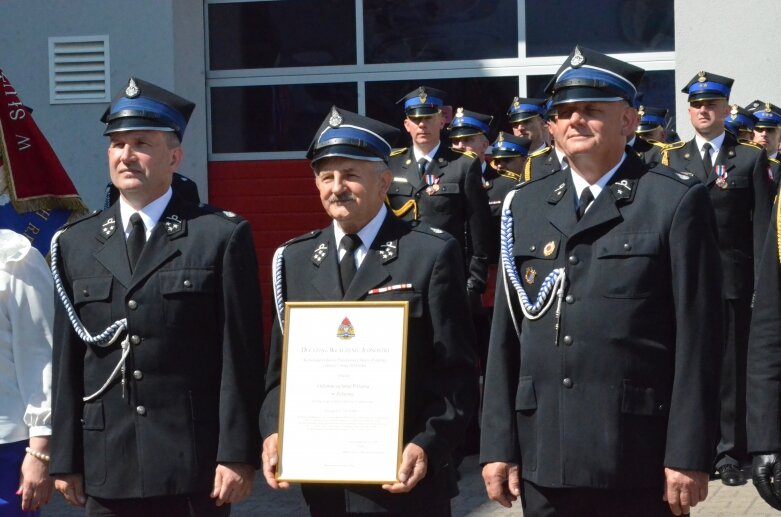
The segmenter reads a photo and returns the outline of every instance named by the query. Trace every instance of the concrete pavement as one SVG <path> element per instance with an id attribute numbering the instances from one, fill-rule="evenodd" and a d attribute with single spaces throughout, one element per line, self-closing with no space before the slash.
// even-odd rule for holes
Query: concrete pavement
<path id="1" fill-rule="evenodd" d="M 772 509 L 759 497 L 751 483 L 738 487 L 725 487 L 718 479 L 710 482 L 708 499 L 693 510 L 691 515 L 698 517 L 781 517 L 781 513 Z M 522 515 L 519 505 L 511 509 L 506 509 L 486 498 L 476 456 L 468 456 L 461 466 L 462 478 L 460 485 L 461 494 L 453 500 L 453 517 L 497 517 L 510 516 L 518 517 Z M 286 491 L 275 492 L 267 488 L 261 477 L 256 477 L 253 495 L 247 500 L 233 507 L 232 515 L 238 517 L 290 517 L 307 516 L 308 513 L 298 486 Z M 69 507 L 59 494 L 55 494 L 43 513 L 43 517 L 72 517 L 85 515 L 83 510 Z"/>

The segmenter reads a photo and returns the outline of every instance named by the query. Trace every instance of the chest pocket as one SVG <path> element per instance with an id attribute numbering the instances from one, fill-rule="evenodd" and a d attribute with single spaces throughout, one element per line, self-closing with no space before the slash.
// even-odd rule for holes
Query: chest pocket
<path id="1" fill-rule="evenodd" d="M 374 302 L 395 301 L 409 301 L 409 318 L 421 318 L 423 315 L 423 306 L 421 294 L 413 291 L 388 292 L 375 294 L 370 294 L 365 297 L 365 301 Z"/>
<path id="2" fill-rule="evenodd" d="M 392 182 L 387 194 L 390 197 L 396 196 L 409 197 L 413 196 L 413 187 L 411 184 L 403 182 L 397 182 Z"/>
<path id="3" fill-rule="evenodd" d="M 160 271 L 158 275 L 160 291 L 163 296 L 163 305 L 166 324 L 170 326 L 194 326 L 195 322 L 212 321 L 215 316 L 215 296 L 217 280 L 213 270 L 183 269 L 171 271 Z"/>
<path id="4" fill-rule="evenodd" d="M 727 181 L 728 187 L 726 190 L 735 189 L 745 189 L 749 188 L 749 178 L 745 176 L 737 176 L 733 177 L 728 175 Z"/>
<path id="5" fill-rule="evenodd" d="M 595 245 L 598 262 L 600 267 L 599 276 L 605 289 L 604 296 L 614 298 L 645 298 L 651 295 L 658 276 L 658 270 L 660 263 L 661 240 L 659 235 L 655 233 L 626 234 L 610 235 L 602 239 Z"/>
<path id="6" fill-rule="evenodd" d="M 527 236 L 527 232 L 522 232 L 521 236 L 516 233 L 516 241 L 513 247 L 513 253 L 520 281 L 532 302 L 536 300 L 544 280 L 553 270 L 555 266 L 555 260 L 558 256 L 561 240 L 561 235 L 537 236 Z"/>
<path id="7" fill-rule="evenodd" d="M 111 301 L 112 277 L 92 277 L 94 278 L 74 279 L 73 284 L 73 304 L 78 313 L 80 318 L 90 332 L 101 332 L 115 320 L 111 313 Z"/>

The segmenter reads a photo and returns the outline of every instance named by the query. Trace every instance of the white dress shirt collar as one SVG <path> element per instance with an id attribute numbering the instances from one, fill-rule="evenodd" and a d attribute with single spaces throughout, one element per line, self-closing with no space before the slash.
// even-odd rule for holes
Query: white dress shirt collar
<path id="1" fill-rule="evenodd" d="M 382 204 L 378 212 L 373 219 L 360 230 L 357 234 L 361 240 L 361 245 L 355 250 L 356 267 L 360 267 L 360 265 L 367 254 L 369 248 L 374 241 L 386 217 L 387 211 L 385 204 Z M 341 241 L 345 234 L 344 230 L 339 226 L 338 222 L 334 219 L 334 236 L 339 252 L 339 261 L 343 258 L 345 251 L 341 246 Z"/>
<path id="2" fill-rule="evenodd" d="M 413 146 L 413 151 L 416 163 L 422 158 L 425 158 L 430 164 L 432 162 L 441 145 L 440 141 L 428 154 L 423 155 L 417 148 Z"/>
<path id="3" fill-rule="evenodd" d="M 579 202 L 581 194 L 585 188 L 590 188 L 595 201 L 599 195 L 624 161 L 626 158 L 626 152 L 624 152 L 621 157 L 618 163 L 608 171 L 600 177 L 598 181 L 591 185 L 581 176 L 570 167 L 570 172 L 576 192 L 575 201 L 576 199 L 576 206 Z"/>
<path id="4" fill-rule="evenodd" d="M 148 240 L 152 231 L 158 222 L 172 197 L 172 190 L 170 186 L 167 191 L 160 197 L 145 206 L 140 210 L 137 211 L 126 202 L 120 194 L 119 201 L 120 213 L 122 221 L 122 227 L 125 233 L 125 237 L 128 238 L 132 229 L 130 222 L 130 218 L 133 213 L 138 212 L 144 224 L 146 232 L 146 239 Z"/>
<path id="5" fill-rule="evenodd" d="M 695 141 L 697 145 L 697 148 L 700 154 L 701 158 L 703 157 L 703 145 L 706 143 L 710 143 L 712 147 L 712 163 L 716 164 L 715 163 L 715 158 L 717 157 L 725 138 L 725 134 L 723 131 L 719 136 L 709 141 L 702 137 L 698 134 L 695 134 Z"/>

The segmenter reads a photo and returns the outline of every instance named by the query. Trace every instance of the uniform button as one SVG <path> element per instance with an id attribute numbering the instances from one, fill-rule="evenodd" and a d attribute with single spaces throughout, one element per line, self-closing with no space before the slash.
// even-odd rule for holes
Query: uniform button
<path id="1" fill-rule="evenodd" d="M 84 297 L 89 297 L 90 295 L 87 289 L 84 289 L 82 293 Z"/>
<path id="2" fill-rule="evenodd" d="M 128 303 L 128 307 L 132 310 L 133 310 L 137 309 L 138 305 L 138 303 L 134 300 L 130 300 Z"/>
<path id="3" fill-rule="evenodd" d="M 135 370 L 133 373 L 133 377 L 137 380 L 141 380 L 143 377 L 143 373 L 139 370 Z"/>
<path id="4" fill-rule="evenodd" d="M 415 194 L 415 198 L 419 199 L 421 196 L 420 192 L 419 192 Z"/>
<path id="5" fill-rule="evenodd" d="M 570 264 L 574 264 L 572 265 L 578 264 L 579 260 L 577 256 L 573 255 L 571 255 L 568 260 L 569 260 Z"/>
<path id="6" fill-rule="evenodd" d="M 660 412 L 662 412 L 666 410 L 666 407 L 664 403 L 658 405 L 657 410 Z"/>
<path id="7" fill-rule="evenodd" d="M 563 340 L 562 340 L 565 345 L 572 345 L 573 341 L 573 339 L 571 336 L 567 335 L 563 337 Z"/>
<path id="8" fill-rule="evenodd" d="M 536 250 L 536 246 L 532 245 L 531 245 L 529 249 L 531 252 L 535 252 Z"/>
<path id="9" fill-rule="evenodd" d="M 192 286 L 192 282 L 189 280 L 184 280 L 183 285 L 185 286 L 183 287 L 190 288 Z"/>
<path id="10" fill-rule="evenodd" d="M 136 335 L 132 335 L 130 339 L 130 342 L 135 345 L 138 345 L 141 341 L 141 340 L 140 336 Z"/>
<path id="11" fill-rule="evenodd" d="M 570 378 L 566 378 L 562 380 L 562 385 L 566 388 L 570 388 L 573 386 L 573 382 Z"/>
<path id="12" fill-rule="evenodd" d="M 137 406 L 136 409 L 137 414 L 141 415 L 145 415 L 146 413 L 146 408 L 143 406 Z"/>
<path id="13" fill-rule="evenodd" d="M 575 300 L 573 295 L 568 295 L 565 297 L 565 301 L 569 304 L 575 303 L 574 302 Z"/>
<path id="14" fill-rule="evenodd" d="M 632 247 L 629 243 L 625 243 L 623 246 L 624 250 L 629 251 L 633 248 Z"/>

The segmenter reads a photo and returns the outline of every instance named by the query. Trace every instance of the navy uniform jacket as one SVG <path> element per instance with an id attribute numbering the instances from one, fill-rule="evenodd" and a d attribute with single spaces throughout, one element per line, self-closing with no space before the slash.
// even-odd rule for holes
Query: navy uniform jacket
<path id="1" fill-rule="evenodd" d="M 58 271 L 78 316 L 93 336 L 116 321 L 127 317 L 131 345 L 126 367 L 125 399 L 118 379 L 98 399 L 84 403 L 81 398 L 97 391 L 109 377 L 121 355 L 119 341 L 105 349 L 86 345 L 74 331 L 61 302 L 55 305 L 53 372 L 53 433 L 50 474 L 83 473 L 88 495 L 101 498 L 135 498 L 182 494 L 212 489 L 216 463 L 239 462 L 258 466 L 259 450 L 258 416 L 263 375 L 263 351 L 257 266 L 249 223 L 237 216 L 183 200 L 175 193 L 147 242 L 134 272 L 130 272 L 118 203 L 72 225 L 60 236 Z"/>
<path id="2" fill-rule="evenodd" d="M 523 288 L 533 302 L 545 277 L 555 268 L 565 268 L 566 280 L 558 333 L 556 329 L 556 304 L 537 320 L 523 318 L 514 286 L 509 285 L 512 308 L 520 327 L 520 342 L 509 311 L 506 288 L 499 273 L 487 367 L 482 424 L 481 463 L 501 461 L 520 463 L 523 478 L 541 486 L 606 488 L 661 487 L 664 466 L 701 471 L 711 469 L 718 419 L 718 388 L 722 343 L 720 310 L 720 279 L 713 212 L 705 189 L 697 180 L 662 167 L 653 169 L 630 152 L 624 162 L 579 222 L 576 217 L 575 192 L 570 172 L 562 171 L 520 186 L 512 201 L 514 245 L 512 251 Z"/>
<path id="3" fill-rule="evenodd" d="M 492 265 L 497 263 L 499 244 L 499 234 L 501 211 L 503 202 L 508 192 L 518 185 L 520 178 L 514 178 L 506 173 L 501 173 L 488 164 L 483 175 L 483 187 L 487 194 L 490 213 L 490 246 L 489 261 Z"/>
<path id="4" fill-rule="evenodd" d="M 778 205 L 776 204 L 760 263 L 755 302 L 752 314 L 751 328 L 748 349 L 747 372 L 747 428 L 748 452 L 755 454 L 781 451 L 781 365 L 781 272 L 779 262 Z"/>
<path id="5" fill-rule="evenodd" d="M 665 145 L 658 142 L 650 142 L 638 136 L 637 135 L 631 148 L 644 162 L 653 161 L 654 159 L 658 159 L 658 153 Z"/>
<path id="6" fill-rule="evenodd" d="M 562 170 L 559 160 L 553 146 L 547 146 L 543 149 L 530 154 L 529 159 L 526 164 L 526 172 L 524 176 L 529 176 L 529 179 L 536 180 L 558 171 Z"/>
<path id="7" fill-rule="evenodd" d="M 428 472 L 423 480 L 408 494 L 390 494 L 378 486 L 360 485 L 302 485 L 308 503 L 322 505 L 334 500 L 338 501 L 339 510 L 354 512 L 403 512 L 417 507 L 446 502 L 458 492 L 449 453 L 462 441 L 468 420 L 478 400 L 476 359 L 473 346 L 474 333 L 467 303 L 459 243 L 444 232 L 437 233 L 426 225 L 412 226 L 389 213 L 344 298 L 341 292 L 338 267 L 338 244 L 334 242 L 333 226 L 303 236 L 286 243 L 283 254 L 284 266 L 284 301 L 409 301 L 410 317 L 408 328 L 404 428 L 404 444 L 412 442 L 422 447 L 428 456 Z M 278 431 L 279 393 L 282 341 L 278 319 L 274 318 L 265 398 L 260 419 L 261 434 L 266 437 Z M 410 283 L 413 289 L 367 294 L 373 288 Z"/>
<path id="8" fill-rule="evenodd" d="M 657 152 L 654 158 L 676 170 L 690 172 L 702 181 L 708 190 L 716 215 L 723 275 L 723 294 L 725 299 L 751 298 L 754 287 L 754 277 L 758 262 L 753 259 L 761 253 L 770 218 L 775 186 L 768 176 L 768 160 L 765 152 L 756 145 L 739 142 L 727 131 L 720 152 L 713 162 L 714 166 L 725 165 L 727 175 L 727 188 L 722 189 L 716 183 L 717 176 L 714 171 L 707 175 L 695 139 L 685 143 L 672 144 Z"/>
<path id="9" fill-rule="evenodd" d="M 418 221 L 444 230 L 456 238 L 460 245 L 467 263 L 467 283 L 471 288 L 483 293 L 486 284 L 487 260 L 490 245 L 489 230 L 489 217 L 486 195 L 481 186 L 481 172 L 480 161 L 471 153 L 467 154 L 449 148 L 442 142 L 427 172 L 438 179 L 438 190 L 432 195 L 428 195 L 426 181 L 420 177 L 412 148 L 399 150 L 390 156 L 389 166 L 395 177 L 388 193 L 391 208 L 398 210 L 411 200 L 416 201 L 419 214 Z M 413 209 L 401 216 L 408 221 L 413 220 Z"/>

